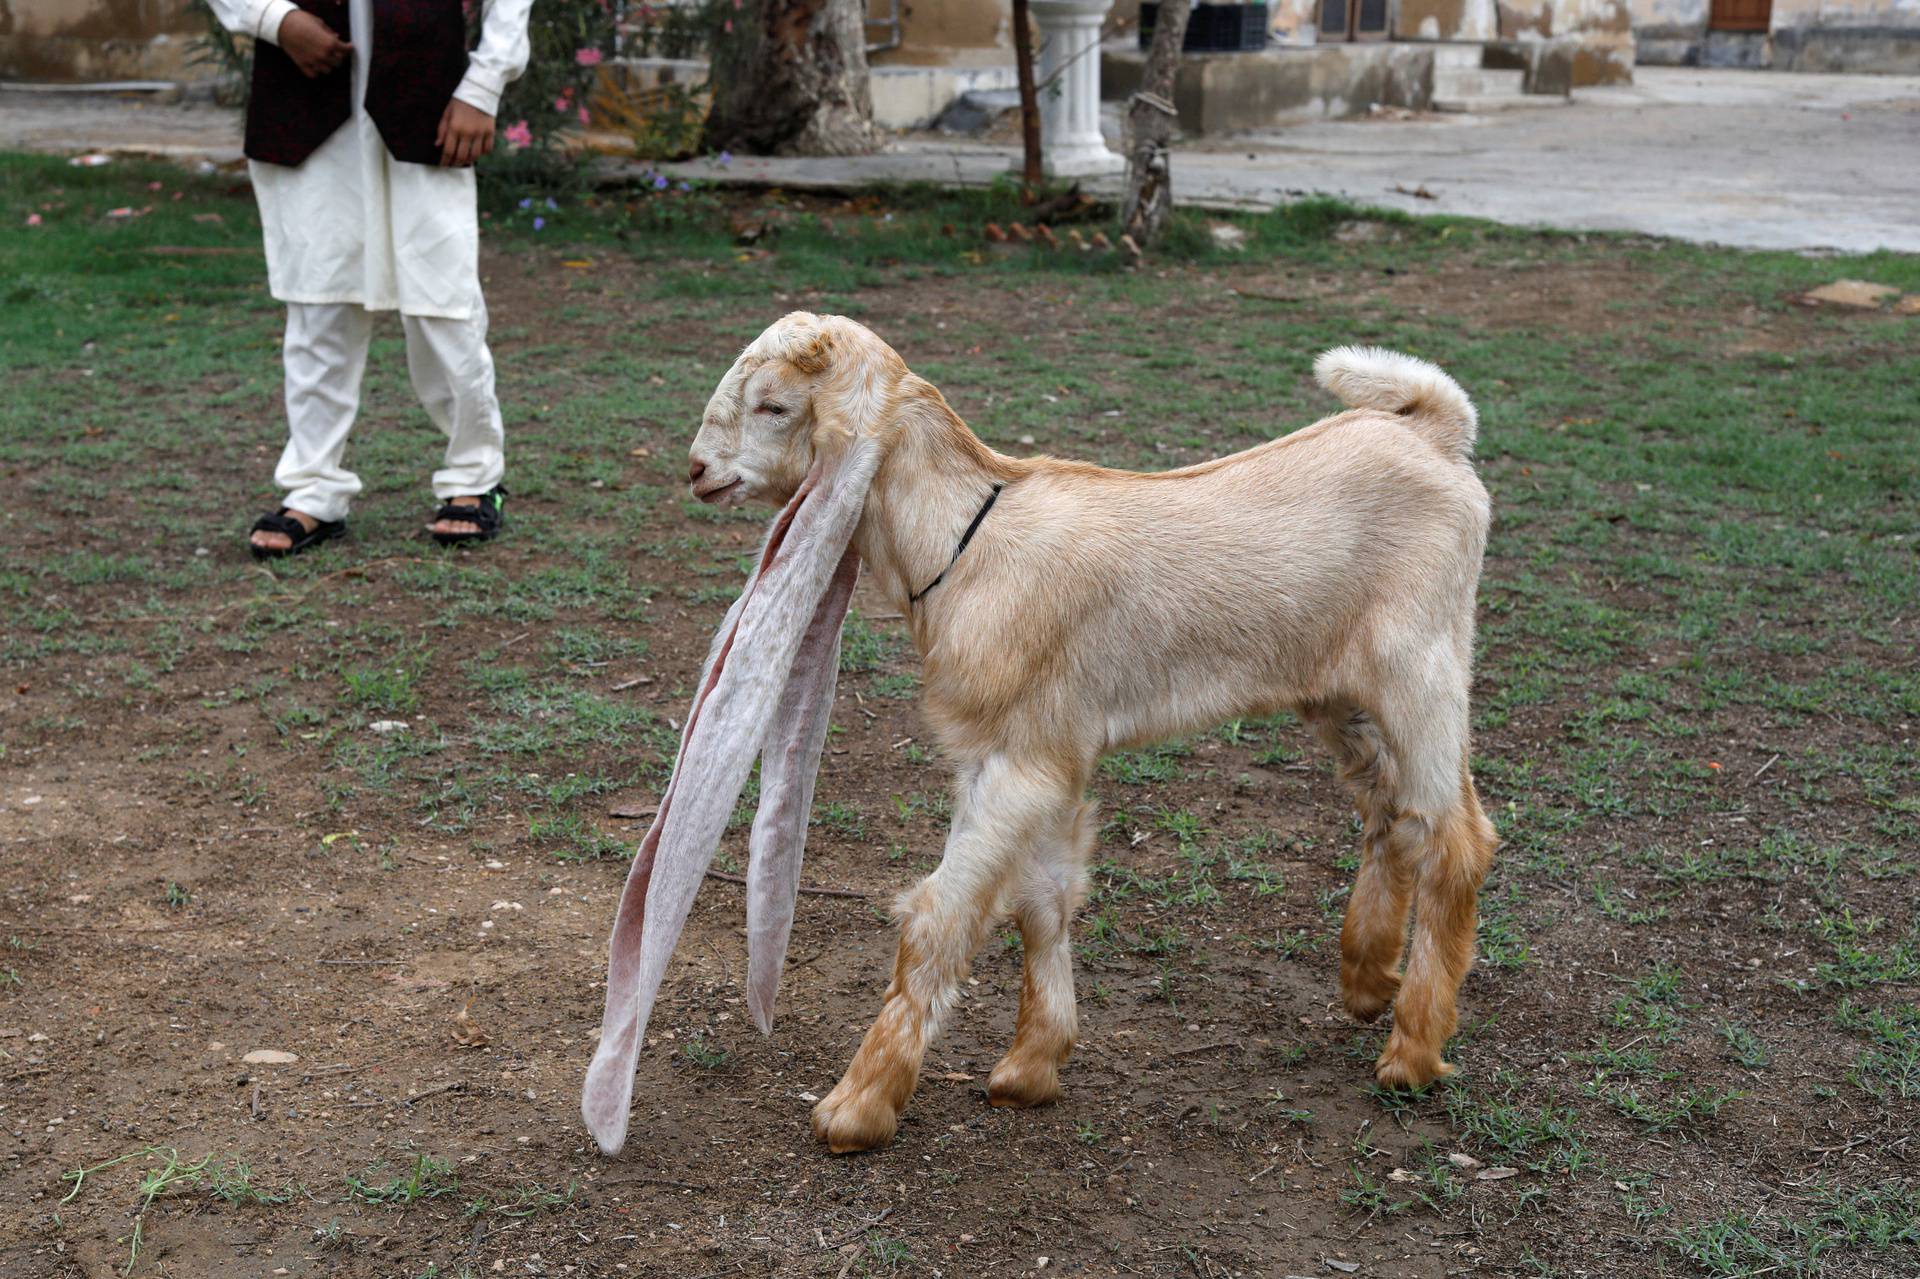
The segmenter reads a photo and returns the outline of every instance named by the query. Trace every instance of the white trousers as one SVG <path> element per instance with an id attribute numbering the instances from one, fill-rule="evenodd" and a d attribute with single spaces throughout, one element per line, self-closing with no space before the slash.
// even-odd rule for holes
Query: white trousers
<path id="1" fill-rule="evenodd" d="M 290 437 L 275 472 L 275 483 L 287 492 L 284 505 L 321 521 L 342 520 L 363 484 L 343 463 L 347 439 L 356 419 L 374 315 L 359 304 L 289 304 L 284 346 L 285 395 Z M 448 437 L 443 466 L 431 478 L 437 499 L 486 493 L 498 485 L 504 474 L 504 431 L 495 389 L 495 367 L 486 341 L 487 312 L 477 290 L 469 319 L 402 315 L 411 383 L 431 421 Z"/>

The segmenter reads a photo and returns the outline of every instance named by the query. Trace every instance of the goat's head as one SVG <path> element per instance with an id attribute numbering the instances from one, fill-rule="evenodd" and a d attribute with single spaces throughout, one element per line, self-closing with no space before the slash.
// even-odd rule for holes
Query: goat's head
<path id="1" fill-rule="evenodd" d="M 714 390 L 689 453 L 689 482 L 694 496 L 710 504 L 737 505 L 752 499 L 781 504 L 791 498 L 818 462 L 839 459 L 856 439 L 874 437 L 882 433 L 885 407 L 908 372 L 896 353 L 864 326 L 841 317 L 794 312 L 773 323 L 742 352 Z"/>

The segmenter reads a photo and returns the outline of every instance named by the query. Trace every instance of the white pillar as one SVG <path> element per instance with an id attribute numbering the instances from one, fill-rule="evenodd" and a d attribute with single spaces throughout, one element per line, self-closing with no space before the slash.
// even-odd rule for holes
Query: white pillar
<path id="1" fill-rule="evenodd" d="M 1052 177 L 1078 177 L 1124 170 L 1124 158 L 1108 149 L 1100 131 L 1100 32 L 1112 0 L 1030 0 L 1030 10 L 1043 38 L 1038 79 L 1045 170 Z"/>

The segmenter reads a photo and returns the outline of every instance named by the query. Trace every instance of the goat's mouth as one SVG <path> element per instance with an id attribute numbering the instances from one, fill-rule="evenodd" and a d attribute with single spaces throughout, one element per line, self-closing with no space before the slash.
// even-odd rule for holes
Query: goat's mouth
<path id="1" fill-rule="evenodd" d="M 737 476 L 729 480 L 703 486 L 693 486 L 693 495 L 702 502 L 715 505 L 726 504 L 738 504 L 746 498 L 744 480 Z"/>

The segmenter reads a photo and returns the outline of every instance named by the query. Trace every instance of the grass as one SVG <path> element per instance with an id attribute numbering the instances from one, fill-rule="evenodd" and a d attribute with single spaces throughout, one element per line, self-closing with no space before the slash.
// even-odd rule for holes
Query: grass
<path id="1" fill-rule="evenodd" d="M 415 1156 L 411 1164 L 381 1181 L 381 1176 L 391 1171 L 384 1165 L 375 1165 L 356 1175 L 349 1174 L 343 1180 L 349 1198 L 365 1203 L 393 1207 L 404 1207 L 430 1200 L 457 1194 L 461 1186 L 450 1162 L 421 1153 Z"/>
<path id="2" fill-rule="evenodd" d="M 1908 1257 L 1920 1244 L 1920 1199 L 1910 1185 L 1887 1183 L 1847 1191 L 1821 1187 L 1794 1205 L 1756 1212 L 1735 1212 L 1670 1233 L 1663 1242 L 1699 1274 L 1741 1279 L 1767 1274 L 1811 1276 L 1863 1273 L 1854 1267 L 1868 1259 Z"/>
<path id="3" fill-rule="evenodd" d="M 1106 819 L 1075 941 L 1089 1036 L 1136 1019 L 1184 1045 L 1189 1024 L 1281 1029 L 1302 1041 L 1222 1083 L 1192 1064 L 1211 1124 L 1118 1103 L 1094 1116 L 1067 1105 L 1020 1120 L 1102 1159 L 1124 1139 L 1255 1172 L 1303 1141 L 1358 1218 L 1432 1215 L 1512 1273 L 1606 1268 L 1577 1241 L 1600 1233 L 1683 1275 L 1898 1273 L 1915 1244 L 1912 1186 L 1892 1156 L 1920 1090 L 1920 927 L 1911 892 L 1920 838 L 1914 555 L 1920 485 L 1910 393 L 1920 378 L 1911 320 L 1804 312 L 1791 296 L 1843 272 L 1920 290 L 1920 260 L 1881 254 L 1848 263 L 1375 215 L 1324 200 L 1245 220 L 1254 248 L 1226 257 L 1189 220 L 1153 269 L 984 249 L 969 227 L 1018 211 L 1005 190 L 787 207 L 771 256 L 740 255 L 724 217 L 662 221 L 657 211 L 567 202 L 538 237 L 499 207 L 487 230 L 497 282 L 530 281 L 495 317 L 518 503 L 511 534 L 481 555 L 439 555 L 413 539 L 439 441 L 412 403 L 396 333 L 380 330 L 354 459 L 370 484 L 350 541 L 265 572 L 231 553 L 278 448 L 277 306 L 264 294 L 252 207 L 217 181 L 127 163 L 94 171 L 0 156 L 0 195 L 46 224 L 0 230 L 0 462 L 11 479 L 0 549 L 0 661 L 23 701 L 0 742 L 0 763 L 50 775 L 107 723 L 131 770 L 157 770 L 205 827 L 287 824 L 302 874 L 406 894 L 421 855 L 529 862 L 567 902 L 615 885 L 641 828 L 611 823 L 610 803 L 659 796 L 690 690 L 688 667 L 745 576 L 761 515 L 685 505 L 676 475 L 688 425 L 729 353 L 787 305 L 839 310 L 875 323 L 995 446 L 1160 470 L 1258 443 L 1329 408 L 1306 374 L 1314 351 L 1358 339 L 1442 360 L 1481 407 L 1481 469 L 1498 511 L 1482 594 L 1474 764 L 1504 845 L 1484 895 L 1452 1080 L 1417 1095 L 1360 1091 L 1383 1030 L 1323 1026 L 1301 992 L 1329 1001 L 1356 838 L 1317 751 L 1288 716 L 1249 720 L 1102 760 L 1095 786 Z M 830 762 L 815 806 L 812 854 L 900 882 L 932 865 L 953 806 L 929 739 L 904 708 L 920 690 L 902 619 L 855 612 L 842 638 L 845 746 L 871 716 L 914 736 L 874 790 L 856 786 L 873 755 Z M 144 1253 L 190 1209 L 300 1196 L 264 1149 L 193 1160 L 151 1148 L 83 1171 L 141 1210 L 111 1226 Z M 593 1212 L 561 1168 L 466 1185 L 452 1163 L 414 1152 L 344 1179 L 339 1216 L 418 1206 L 410 1230 L 459 1201 L 492 1219 Z M 235 890 L 206 865 L 148 871 L 138 907 L 192 925 L 236 913 Z M 1564 306 L 1563 322 L 1511 321 L 1493 301 L 1534 282 L 1616 278 L 1659 286 Z M 853 1233 L 854 1273 L 914 1273 L 947 1245 L 905 1231 L 903 1213 L 883 1233 Z M 683 1038 L 678 1075 L 744 1092 L 761 1048 Z M 0 968 L 0 999 L 25 1005 L 53 985 L 48 957 L 19 946 Z M 144 527 L 138 550 L 87 526 L 139 474 Z M 1829 1144 L 1848 1149 L 1845 1185 L 1762 1177 L 1754 1168 L 1804 1168 Z M 1394 1164 L 1349 1149 L 1358 1125 L 1398 1142 Z M 1375 243 L 1344 243 L 1333 232 L 1363 216 L 1387 228 Z M 1013 956 L 995 951 L 981 976 L 1017 984 Z M 1519 1173 L 1479 1182 L 1449 1152 Z M 352 1231 L 318 1225 L 318 1247 L 352 1250 Z M 1454 271 L 1475 283 L 1446 295 L 1419 286 Z M 1345 1089 L 1303 1101 L 1297 1084 L 1330 1079 Z"/>

